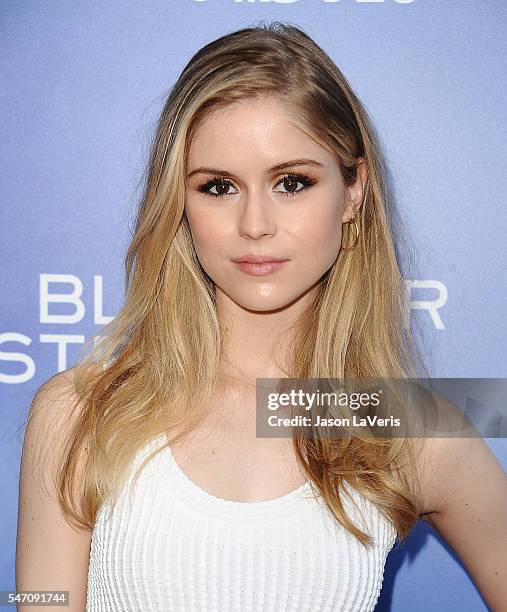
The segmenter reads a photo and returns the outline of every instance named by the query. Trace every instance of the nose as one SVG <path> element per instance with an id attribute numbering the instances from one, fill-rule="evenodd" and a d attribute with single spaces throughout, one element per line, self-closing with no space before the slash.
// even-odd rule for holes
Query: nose
<path id="1" fill-rule="evenodd" d="M 275 203 L 268 197 L 261 193 L 254 194 L 250 193 L 245 199 L 241 210 L 238 229 L 241 237 L 253 239 L 258 239 L 264 236 L 273 236 L 276 232 L 277 225 L 276 220 L 276 214 L 274 210 Z"/>

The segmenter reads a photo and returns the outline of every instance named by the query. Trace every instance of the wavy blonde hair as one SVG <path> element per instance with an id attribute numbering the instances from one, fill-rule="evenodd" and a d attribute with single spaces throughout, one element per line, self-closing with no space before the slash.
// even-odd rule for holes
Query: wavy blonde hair
<path id="1" fill-rule="evenodd" d="M 238 30 L 207 44 L 191 58 L 167 97 L 153 140 L 133 235 L 125 260 L 125 302 L 114 320 L 102 329 L 92 348 L 75 367 L 76 418 L 58 475 L 58 496 L 65 517 L 91 529 L 99 508 L 109 498 L 115 501 L 135 453 L 162 431 L 180 431 L 175 440 L 189 432 L 199 422 L 219 379 L 224 332 L 216 313 L 215 288 L 196 257 L 185 212 L 185 174 L 189 145 L 197 128 L 210 113 L 241 100 L 274 95 L 295 112 L 307 133 L 337 156 L 346 186 L 356 181 L 358 158 L 366 160 L 368 174 L 360 213 L 358 245 L 352 251 L 342 251 L 319 283 L 315 298 L 296 323 L 288 373 L 292 378 L 401 378 L 418 376 L 418 366 L 423 366 L 408 324 L 406 287 L 398 265 L 391 227 L 394 211 L 386 185 L 382 156 L 367 112 L 334 62 L 304 31 L 291 25 L 276 22 Z M 293 437 L 294 449 L 301 467 L 336 519 L 365 546 L 373 541 L 348 517 L 340 498 L 347 480 L 392 523 L 401 539 L 405 538 L 419 517 L 420 509 L 413 449 L 405 438 L 305 438 Z M 79 495 L 75 495 L 80 449 L 89 450 Z M 136 472 L 136 479 L 147 461 L 164 449 L 164 445 L 149 455 Z"/>

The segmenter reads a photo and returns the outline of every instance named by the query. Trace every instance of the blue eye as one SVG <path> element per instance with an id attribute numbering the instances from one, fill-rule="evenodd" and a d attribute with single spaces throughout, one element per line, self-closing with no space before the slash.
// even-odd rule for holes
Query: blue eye
<path id="1" fill-rule="evenodd" d="M 293 197 L 304 191 L 316 183 L 317 181 L 305 175 L 297 173 L 290 173 L 283 176 L 275 185 L 284 184 L 286 190 L 289 185 L 296 185 L 296 190 L 289 189 L 285 191 L 278 191 L 286 197 Z M 229 187 L 233 187 L 232 181 L 216 176 L 196 188 L 198 192 L 217 198 L 223 198 L 233 194 L 227 192 Z M 297 189 L 297 183 L 303 184 L 301 188 Z M 210 191 L 216 187 L 217 192 Z"/>

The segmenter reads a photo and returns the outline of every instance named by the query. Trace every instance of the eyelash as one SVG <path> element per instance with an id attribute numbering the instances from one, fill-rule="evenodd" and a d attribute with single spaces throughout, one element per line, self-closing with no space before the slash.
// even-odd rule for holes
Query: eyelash
<path id="1" fill-rule="evenodd" d="M 310 187 L 314 185 L 317 181 L 305 175 L 297 173 L 289 173 L 280 178 L 280 180 L 276 183 L 276 187 L 287 179 L 297 180 L 295 181 L 300 182 L 304 185 L 300 190 L 293 192 L 280 192 L 286 197 L 293 197 L 298 195 Z M 197 191 L 215 198 L 223 198 L 233 194 L 217 194 L 211 193 L 210 189 L 218 184 L 225 185 L 232 185 L 232 183 L 228 180 L 218 176 L 215 176 L 197 188 Z"/>

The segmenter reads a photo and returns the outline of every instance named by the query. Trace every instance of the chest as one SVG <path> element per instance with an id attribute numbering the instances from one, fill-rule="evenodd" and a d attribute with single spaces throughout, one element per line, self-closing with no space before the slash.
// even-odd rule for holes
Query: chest
<path id="1" fill-rule="evenodd" d="M 294 494 L 264 502 L 244 503 L 218 499 L 195 487 L 176 470 L 169 454 L 164 451 L 145 467 L 130 497 L 124 491 L 112 513 L 100 512 L 93 532 L 88 579 L 87 612 L 102 612 L 106 610 L 201 611 L 208 612 L 249 610 L 253 612 L 287 610 L 317 612 L 344 610 L 365 612 L 374 608 L 381 586 L 385 559 L 394 542 L 395 535 L 386 523 L 364 505 L 364 522 L 357 523 L 374 537 L 375 545 L 367 550 L 336 522 L 312 495 Z M 354 516 L 354 508 L 345 501 L 350 513 Z"/>
<path id="2" fill-rule="evenodd" d="M 252 502 L 277 498 L 301 486 L 306 479 L 296 459 L 292 439 L 288 438 L 256 438 L 255 400 L 244 399 L 241 411 L 237 410 L 237 403 L 227 402 L 211 407 L 207 418 L 203 419 L 199 426 L 182 440 L 170 445 L 174 459 L 187 477 L 207 492 L 222 499 L 246 502 Z"/>

